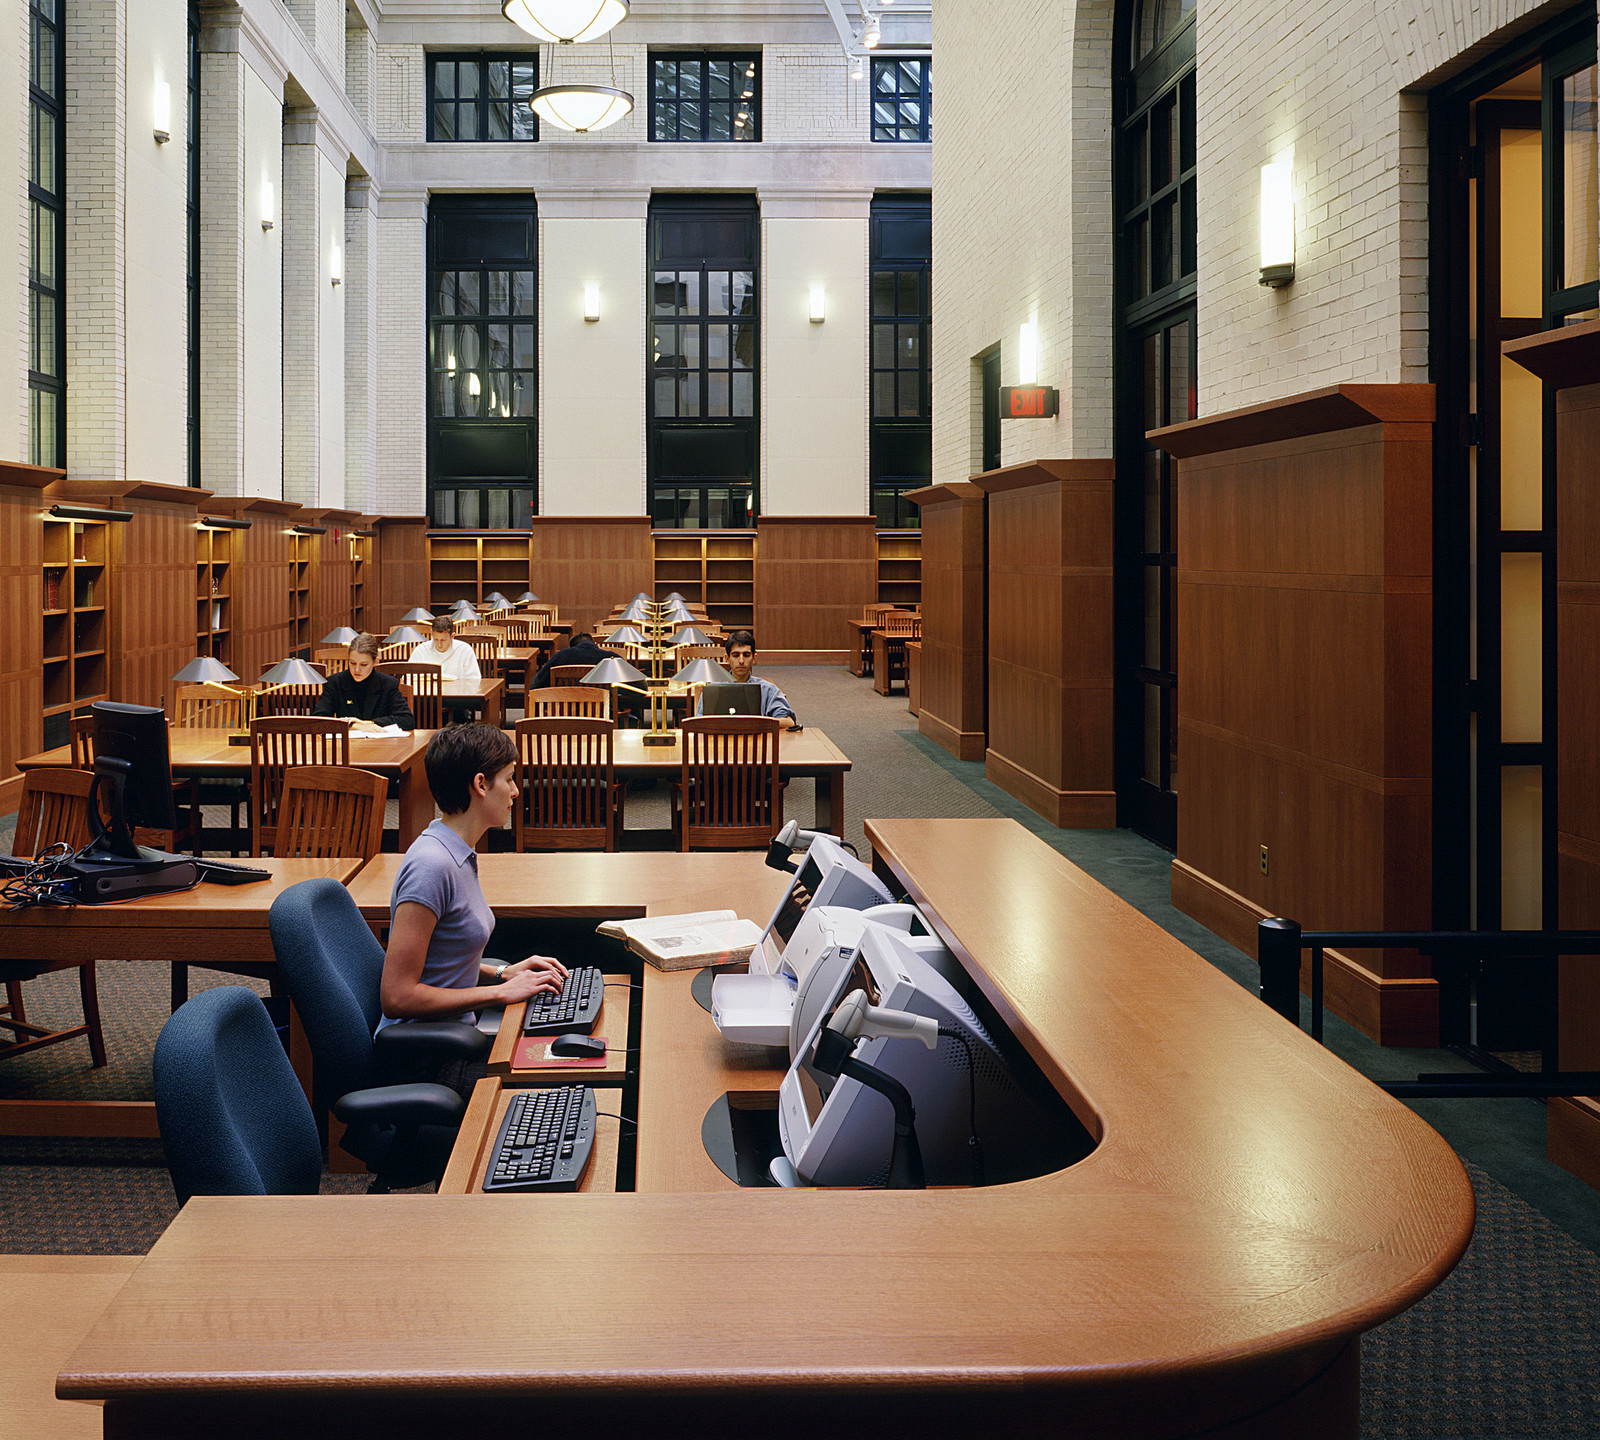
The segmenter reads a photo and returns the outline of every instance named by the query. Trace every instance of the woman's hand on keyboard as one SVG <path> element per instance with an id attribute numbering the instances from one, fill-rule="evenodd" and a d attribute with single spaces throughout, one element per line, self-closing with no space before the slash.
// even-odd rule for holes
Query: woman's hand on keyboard
<path id="1" fill-rule="evenodd" d="M 495 987 L 495 1001 L 508 1004 L 528 999 L 540 993 L 560 993 L 562 986 L 561 977 L 548 970 L 526 968 L 529 963 L 525 961 L 508 967 L 499 986 Z"/>
<path id="2" fill-rule="evenodd" d="M 568 973 L 567 967 L 553 957 L 532 955 L 507 967 L 503 979 L 507 981 L 519 975 L 532 975 L 538 977 L 540 983 L 527 993 L 531 994 L 546 991 L 559 994 Z"/>

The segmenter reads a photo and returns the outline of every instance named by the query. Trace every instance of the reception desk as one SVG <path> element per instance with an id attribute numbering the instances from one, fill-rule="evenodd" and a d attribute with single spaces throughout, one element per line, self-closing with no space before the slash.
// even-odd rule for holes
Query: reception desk
<path id="1" fill-rule="evenodd" d="M 692 1120 L 720 1090 L 770 1085 L 774 1056 L 726 1047 L 686 994 L 686 976 L 646 976 L 642 1018 L 637 1192 L 537 1196 L 464 1195 L 191 1200 L 61 1371 L 59 1396 L 103 1401 L 107 1436 L 481 1436 L 497 1425 L 540 1433 L 807 1436 L 848 1426 L 890 1436 L 1356 1437 L 1360 1334 L 1412 1305 L 1451 1271 L 1472 1234 L 1473 1194 L 1455 1154 L 1421 1121 L 1012 821 L 869 821 L 875 864 L 918 902 L 1002 1022 L 1098 1141 L 1088 1158 L 1066 1170 L 1015 1185 L 927 1192 L 738 1190 L 703 1156 Z M 685 889 L 703 898 L 706 876 L 696 872 Z"/>

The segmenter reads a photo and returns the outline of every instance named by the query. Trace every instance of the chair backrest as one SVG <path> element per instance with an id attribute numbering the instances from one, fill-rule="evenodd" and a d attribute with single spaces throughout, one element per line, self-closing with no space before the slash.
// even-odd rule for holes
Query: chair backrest
<path id="1" fill-rule="evenodd" d="M 517 771 L 520 793 L 513 813 L 516 850 L 543 849 L 613 849 L 615 805 L 612 722 L 607 719 L 569 716 L 543 716 L 521 720 L 516 726 Z"/>
<path id="2" fill-rule="evenodd" d="M 383 645 L 379 647 L 377 660 L 379 664 L 405 661 L 415 647 L 413 643 L 401 642 L 391 645 Z"/>
<path id="3" fill-rule="evenodd" d="M 314 1194 L 320 1186 L 322 1163 L 317 1127 L 309 1105 L 260 997 L 244 986 L 230 985 L 205 990 L 174 1011 L 161 1031 L 153 1056 L 155 1110 L 168 1166 L 180 1206 L 194 1195 Z"/>
<path id="4" fill-rule="evenodd" d="M 680 669 L 697 659 L 711 659 L 721 663 L 726 659 L 726 653 L 720 645 L 684 645 L 676 648 L 672 653 L 675 663 L 675 668 Z"/>
<path id="5" fill-rule="evenodd" d="M 533 689 L 528 692 L 528 718 L 558 716 L 579 717 L 603 719 L 608 717 L 610 692 L 608 687 L 593 687 L 570 685 L 564 685 L 543 689 Z"/>
<path id="6" fill-rule="evenodd" d="M 686 717 L 682 722 L 681 819 L 680 848 L 765 848 L 782 825 L 782 792 L 779 780 L 777 719 L 759 716 Z"/>
<path id="7" fill-rule="evenodd" d="M 351 766 L 293 766 L 285 772 L 279 808 L 275 854 L 284 858 L 315 858 L 346 857 L 370 859 L 380 852 L 388 784 L 385 777 Z"/>
<path id="8" fill-rule="evenodd" d="M 94 717 L 90 715 L 72 717 L 70 721 L 70 741 L 73 767 L 92 771 L 94 767 Z"/>
<path id="9" fill-rule="evenodd" d="M 497 670 L 500 649 L 505 642 L 503 635 L 491 632 L 490 634 L 475 634 L 457 637 L 472 648 L 482 674 L 492 676 Z"/>
<path id="10" fill-rule="evenodd" d="M 536 627 L 533 621 L 522 617 L 508 616 L 494 622 L 494 628 L 500 631 L 505 644 L 516 646 L 525 646 L 531 644 Z"/>
<path id="11" fill-rule="evenodd" d="M 880 622 L 883 615 L 898 608 L 892 604 L 878 603 L 872 603 L 864 606 L 863 611 L 863 622 L 876 625 Z"/>
<path id="12" fill-rule="evenodd" d="M 418 728 L 438 729 L 443 727 L 442 683 L 442 668 L 436 665 L 414 664 L 404 661 L 386 661 L 379 664 L 376 668 L 401 680 L 403 692 L 408 686 L 410 691 L 408 698 Z"/>
<path id="13" fill-rule="evenodd" d="M 314 661 L 318 664 L 325 666 L 328 674 L 340 672 L 348 669 L 348 647 L 342 646 L 316 648 L 313 652 Z"/>
<path id="14" fill-rule="evenodd" d="M 247 722 L 247 694 L 235 688 L 210 682 L 181 684 L 177 689 L 174 707 L 174 724 L 186 728 L 223 729 L 242 729 Z"/>
<path id="15" fill-rule="evenodd" d="M 550 685 L 554 687 L 580 685 L 583 678 L 593 667 L 584 664 L 551 666 L 549 670 Z"/>
<path id="16" fill-rule="evenodd" d="M 380 990 L 384 951 L 344 885 L 330 878 L 303 881 L 287 888 L 274 899 L 269 911 L 269 931 L 280 976 L 301 1019 L 313 1057 L 315 1093 L 328 1105 L 351 1091 L 368 1087 L 373 1079 L 373 1035 L 382 1016 Z"/>
<path id="17" fill-rule="evenodd" d="M 61 767 L 26 771 L 12 849 L 13 856 L 32 858 L 53 845 L 63 841 L 76 850 L 89 842 L 90 836 L 88 809 L 94 774 L 86 769 Z"/>
<path id="18" fill-rule="evenodd" d="M 880 628 L 885 635 L 894 636 L 910 636 L 916 632 L 919 624 L 919 618 L 910 612 L 901 610 L 892 610 L 883 614 L 880 621 Z"/>
<path id="19" fill-rule="evenodd" d="M 255 693 L 253 708 L 256 716 L 272 717 L 279 716 L 311 716 L 322 693 L 322 686 L 310 684 L 284 684 L 265 687 Z"/>
<path id="20" fill-rule="evenodd" d="M 252 855 L 258 857 L 274 849 L 284 775 L 291 766 L 349 765 L 349 720 L 334 717 L 258 717 L 250 723 L 251 749 L 251 809 Z"/>

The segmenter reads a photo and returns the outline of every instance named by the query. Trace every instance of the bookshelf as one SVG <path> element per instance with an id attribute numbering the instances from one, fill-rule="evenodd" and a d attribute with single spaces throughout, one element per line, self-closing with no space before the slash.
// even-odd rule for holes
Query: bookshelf
<path id="1" fill-rule="evenodd" d="M 879 603 L 910 607 L 919 606 L 921 597 L 921 531 L 894 530 L 877 532 L 877 597 Z"/>
<path id="2" fill-rule="evenodd" d="M 311 633 L 311 585 L 312 543 L 318 537 L 307 534 L 293 533 L 291 537 L 289 575 L 289 612 L 292 618 L 292 629 L 289 637 L 291 653 L 304 659 L 309 657 L 313 637 Z"/>
<path id="3" fill-rule="evenodd" d="M 370 538 L 353 532 L 348 537 L 350 560 L 349 617 L 346 623 L 358 631 L 366 631 L 366 590 L 368 566 L 370 555 Z"/>
<path id="4" fill-rule="evenodd" d="M 68 742 L 72 715 L 84 713 L 94 701 L 109 697 L 109 578 L 107 574 L 108 535 L 105 521 L 61 520 L 45 517 L 43 540 L 43 744 L 48 749 Z"/>
<path id="5" fill-rule="evenodd" d="M 686 531 L 653 532 L 654 558 L 654 588 L 657 598 L 678 590 L 689 604 L 703 604 L 710 618 L 727 629 L 753 627 L 755 603 L 756 534 L 743 531 L 684 532 Z"/>
<path id="6" fill-rule="evenodd" d="M 231 632 L 232 567 L 235 536 L 231 530 L 207 528 L 203 522 L 196 532 L 196 584 L 195 588 L 196 656 L 212 656 L 225 664 L 229 664 L 232 653 Z"/>
<path id="7" fill-rule="evenodd" d="M 430 535 L 428 539 L 429 567 L 428 608 L 438 614 L 463 597 L 477 605 L 489 593 L 498 590 L 513 598 L 530 588 L 530 541 L 526 532 L 477 534 Z"/>

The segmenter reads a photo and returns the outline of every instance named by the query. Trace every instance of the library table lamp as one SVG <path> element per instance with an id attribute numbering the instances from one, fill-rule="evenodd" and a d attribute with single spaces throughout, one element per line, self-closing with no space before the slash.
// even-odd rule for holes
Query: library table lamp
<path id="1" fill-rule="evenodd" d="M 515 603 L 518 607 L 522 606 L 534 605 L 541 603 L 539 597 L 530 590 L 529 590 L 520 595 Z"/>
<path id="2" fill-rule="evenodd" d="M 624 643 L 644 646 L 649 644 L 647 637 L 634 626 L 628 625 L 619 628 L 611 632 L 607 639 L 607 643 L 612 644 Z"/>
<path id="3" fill-rule="evenodd" d="M 178 684 L 201 683 L 227 684 L 239 681 L 239 676 L 222 662 L 214 657 L 202 656 L 191 661 L 170 678 Z"/>
<path id="4" fill-rule="evenodd" d="M 680 592 L 674 591 L 663 597 L 660 603 L 664 606 L 681 605 L 686 603 L 686 599 Z"/>
<path id="5" fill-rule="evenodd" d="M 428 637 L 410 625 L 401 624 L 393 628 L 382 643 L 386 647 L 391 645 L 404 644 L 416 645 L 424 643 Z"/>
<path id="6" fill-rule="evenodd" d="M 650 611 L 646 603 L 635 600 L 628 605 L 621 613 L 621 619 L 631 622 L 640 622 L 650 619 Z"/>
<path id="7" fill-rule="evenodd" d="M 486 596 L 486 603 L 490 604 L 495 608 L 510 608 L 513 603 L 497 590 Z"/>
<path id="8" fill-rule="evenodd" d="M 696 626 L 691 624 L 677 630 L 666 644 L 672 648 L 687 645 L 713 645 L 719 643 Z"/>
<path id="9" fill-rule="evenodd" d="M 674 744 L 674 738 L 666 723 L 667 715 L 666 694 L 664 690 L 646 688 L 647 677 L 632 665 L 615 657 L 609 657 L 595 666 L 580 679 L 583 685 L 605 685 L 614 690 L 625 690 L 644 696 L 650 703 L 650 727 L 643 737 L 645 746 L 661 746 Z M 616 713 L 615 699 L 613 698 L 613 719 Z"/>
<path id="10" fill-rule="evenodd" d="M 318 643 L 323 646 L 346 645 L 357 638 L 358 632 L 348 626 L 337 626 L 326 635 Z"/>
<path id="11" fill-rule="evenodd" d="M 400 617 L 399 623 L 403 625 L 430 624 L 435 616 L 424 608 L 419 606 L 413 608 Z"/>
<path id="12" fill-rule="evenodd" d="M 263 687 L 274 687 L 290 685 L 323 685 L 326 678 L 306 662 L 296 657 L 289 657 L 280 661 L 262 674 L 257 684 Z"/>
<path id="13" fill-rule="evenodd" d="M 685 688 L 709 684 L 728 684 L 735 683 L 733 675 L 716 661 L 706 658 L 700 658 L 691 662 L 672 676 L 669 683 L 674 687 Z"/>

